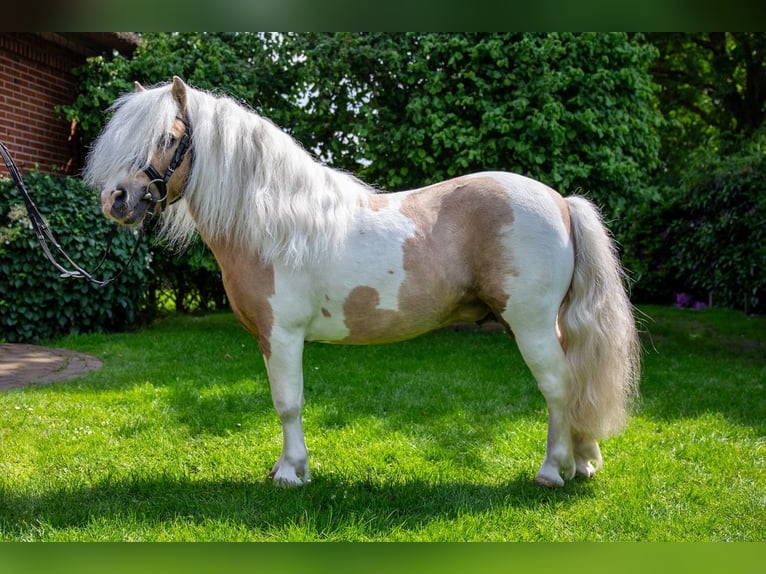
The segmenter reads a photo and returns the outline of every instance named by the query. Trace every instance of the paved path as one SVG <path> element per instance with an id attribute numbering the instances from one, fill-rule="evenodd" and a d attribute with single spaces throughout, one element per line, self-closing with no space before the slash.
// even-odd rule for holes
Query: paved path
<path id="1" fill-rule="evenodd" d="M 91 356 L 64 349 L 51 348 L 25 344 L 1 344 L 0 349 L 0 391 L 36 383 L 49 383 L 66 380 L 79 376 L 92 369 L 100 368 L 103 363 Z"/>

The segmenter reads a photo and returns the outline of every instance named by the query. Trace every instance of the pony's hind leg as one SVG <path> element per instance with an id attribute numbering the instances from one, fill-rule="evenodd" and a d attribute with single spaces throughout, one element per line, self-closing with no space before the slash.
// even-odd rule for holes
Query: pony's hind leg
<path id="1" fill-rule="evenodd" d="M 558 338 L 555 327 L 555 315 L 551 320 L 550 313 L 540 309 L 535 310 L 533 306 L 515 305 L 506 311 L 503 316 L 511 328 L 523 358 L 530 369 L 547 404 L 548 412 L 548 428 L 545 458 L 535 477 L 535 483 L 547 487 L 562 487 L 565 481 L 575 477 L 576 468 L 572 434 L 565 412 L 569 379 L 569 370 L 565 355 Z"/>
<path id="2" fill-rule="evenodd" d="M 573 445 L 576 467 L 576 475 L 590 478 L 602 467 L 603 461 L 599 446 L 597 441 L 593 439 L 586 439 L 575 435 L 573 439 Z"/>

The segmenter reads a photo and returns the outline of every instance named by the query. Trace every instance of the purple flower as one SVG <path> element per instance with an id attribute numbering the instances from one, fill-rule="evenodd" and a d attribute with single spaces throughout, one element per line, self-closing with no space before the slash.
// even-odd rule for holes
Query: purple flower
<path id="1" fill-rule="evenodd" d="M 687 307 L 691 304 L 692 300 L 691 296 L 685 293 L 681 292 L 674 292 L 675 302 L 674 306 L 681 308 Z"/>

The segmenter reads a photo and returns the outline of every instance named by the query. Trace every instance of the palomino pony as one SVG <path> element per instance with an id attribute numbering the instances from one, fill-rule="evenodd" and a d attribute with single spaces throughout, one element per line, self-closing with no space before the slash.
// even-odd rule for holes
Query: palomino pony
<path id="1" fill-rule="evenodd" d="M 197 230 L 216 257 L 231 306 L 244 327 L 256 337 L 267 368 L 272 398 L 283 429 L 283 450 L 269 475 L 278 486 L 297 486 L 309 481 L 308 455 L 302 426 L 303 390 L 302 357 L 305 341 L 353 344 L 375 344 L 404 340 L 457 321 L 477 321 L 492 313 L 511 332 L 548 405 L 547 452 L 534 481 L 546 487 L 558 487 L 576 475 L 591 477 L 603 464 L 597 441 L 622 430 L 639 375 L 639 346 L 636 328 L 615 249 L 595 207 L 583 197 L 563 197 L 542 183 L 515 174 L 500 172 L 475 173 L 419 189 L 381 194 L 345 173 L 322 166 L 276 126 L 228 98 L 192 89 L 176 76 L 171 83 L 126 94 L 113 103 L 111 118 L 89 154 L 84 176 L 99 191 L 105 215 L 121 224 L 140 224 L 147 215 L 163 214 L 163 232 L 172 243 L 184 245 Z"/>

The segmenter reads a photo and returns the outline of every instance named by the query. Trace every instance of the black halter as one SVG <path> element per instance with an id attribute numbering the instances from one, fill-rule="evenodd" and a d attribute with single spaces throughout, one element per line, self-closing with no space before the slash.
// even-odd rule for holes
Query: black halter
<path id="1" fill-rule="evenodd" d="M 150 178 L 150 182 L 147 184 L 147 192 L 143 199 L 151 202 L 153 209 L 156 204 L 160 204 L 161 211 L 179 200 L 184 196 L 186 189 L 186 184 L 182 187 L 181 191 L 172 201 L 168 203 L 168 194 L 167 183 L 173 175 L 176 169 L 180 166 L 191 147 L 191 127 L 185 116 L 177 114 L 176 119 L 180 120 L 185 126 L 184 132 L 180 140 L 173 157 L 163 177 L 150 163 L 143 171 Z M 155 198 L 148 190 L 151 185 L 155 185 L 159 192 L 159 198 Z"/>

